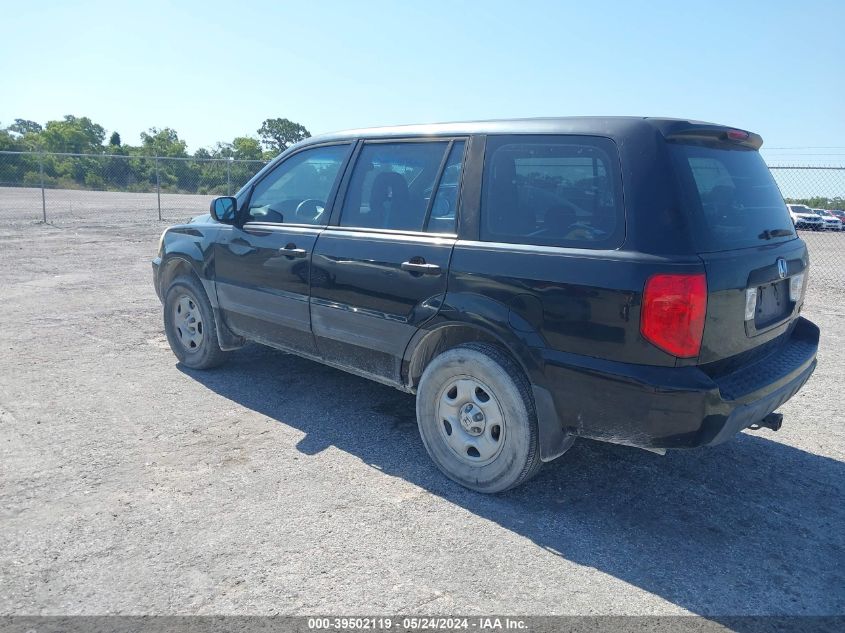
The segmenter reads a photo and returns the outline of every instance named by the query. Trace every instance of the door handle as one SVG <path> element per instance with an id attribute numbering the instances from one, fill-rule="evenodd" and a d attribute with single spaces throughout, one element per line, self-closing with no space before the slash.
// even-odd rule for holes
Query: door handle
<path id="1" fill-rule="evenodd" d="M 297 248 L 295 244 L 289 243 L 284 247 L 279 249 L 280 254 L 288 257 L 295 258 L 303 258 L 307 256 L 307 252 L 305 249 Z"/>
<path id="2" fill-rule="evenodd" d="M 401 269 L 409 272 L 416 273 L 434 275 L 439 275 L 441 272 L 441 268 L 439 265 L 435 264 L 426 263 L 424 259 L 420 257 L 414 257 L 409 261 L 401 262 Z"/>

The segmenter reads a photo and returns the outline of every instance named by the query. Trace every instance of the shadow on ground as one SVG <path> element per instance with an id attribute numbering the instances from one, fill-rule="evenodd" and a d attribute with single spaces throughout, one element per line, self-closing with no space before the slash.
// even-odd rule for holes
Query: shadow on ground
<path id="1" fill-rule="evenodd" d="M 518 534 L 563 558 L 605 572 L 697 614 L 711 616 L 775 614 L 780 615 L 832 615 L 845 613 L 845 503 L 845 464 L 770 440 L 775 434 L 742 434 L 734 441 L 716 448 L 670 453 L 663 457 L 631 448 L 580 440 L 564 457 L 544 467 L 539 476 L 515 491 L 491 497 L 469 492 L 440 475 L 428 458 L 417 433 L 413 396 L 301 359 L 255 345 L 234 353 L 228 365 L 210 372 L 183 371 L 224 397 L 307 434 L 296 448 L 310 456 L 332 445 Z"/>

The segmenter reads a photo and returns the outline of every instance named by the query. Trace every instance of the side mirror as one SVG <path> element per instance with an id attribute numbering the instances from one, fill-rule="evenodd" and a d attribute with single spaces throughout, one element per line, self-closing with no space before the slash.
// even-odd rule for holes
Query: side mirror
<path id="1" fill-rule="evenodd" d="M 235 197 L 226 196 L 223 196 L 212 199 L 210 206 L 210 214 L 216 221 L 228 224 L 232 224 L 236 221 L 237 203 Z"/>

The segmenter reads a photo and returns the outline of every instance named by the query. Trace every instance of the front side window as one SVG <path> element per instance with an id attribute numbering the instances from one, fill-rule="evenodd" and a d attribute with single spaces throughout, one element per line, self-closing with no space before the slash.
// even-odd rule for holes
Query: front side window
<path id="1" fill-rule="evenodd" d="M 423 142 L 378 142 L 365 144 L 357 159 L 344 200 L 340 221 L 340 226 L 383 229 L 422 231 L 425 223 L 429 200 L 449 142 L 445 141 L 427 141 Z"/>
<path id="2" fill-rule="evenodd" d="M 249 202 L 248 221 L 299 224 L 326 225 L 328 221 L 327 202 L 341 167 L 349 150 L 348 144 L 308 148 L 289 158 L 256 185 Z"/>
<path id="3" fill-rule="evenodd" d="M 543 135 L 539 136 L 501 136 L 488 139 L 485 160 L 482 195 L 481 240 L 488 241 L 583 248 L 606 249 L 620 247 L 624 234 L 624 217 L 616 146 L 610 139 L 595 137 Z"/>

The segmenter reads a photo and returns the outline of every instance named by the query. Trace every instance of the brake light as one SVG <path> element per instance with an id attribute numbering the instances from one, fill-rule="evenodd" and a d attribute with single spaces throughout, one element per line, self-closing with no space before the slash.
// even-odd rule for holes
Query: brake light
<path id="1" fill-rule="evenodd" d="M 746 141 L 749 137 L 749 133 L 745 131 L 732 129 L 727 131 L 726 134 L 728 139 L 734 141 Z"/>
<path id="2" fill-rule="evenodd" d="M 705 273 L 697 274 L 657 274 L 649 278 L 645 285 L 641 315 L 640 333 L 649 341 L 661 349 L 677 357 L 684 358 L 694 357 L 699 354 L 703 333 L 706 312 L 707 292 Z"/>

